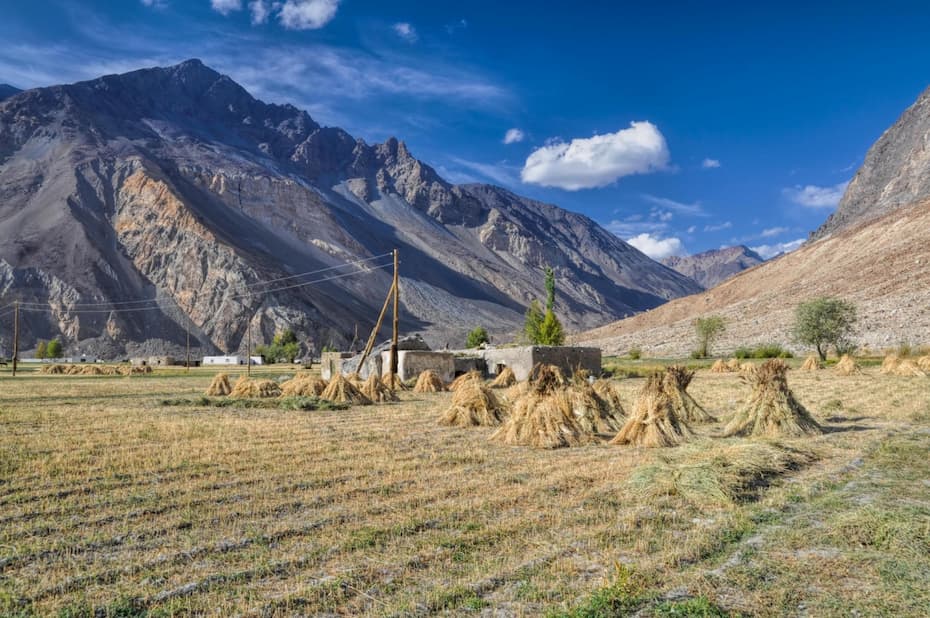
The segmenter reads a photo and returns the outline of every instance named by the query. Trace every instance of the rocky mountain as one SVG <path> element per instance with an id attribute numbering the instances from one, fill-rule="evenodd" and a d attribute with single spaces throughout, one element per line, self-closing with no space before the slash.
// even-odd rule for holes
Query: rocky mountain
<path id="1" fill-rule="evenodd" d="M 877 141 L 868 151 L 863 164 L 850 182 L 836 210 L 817 231 L 810 235 L 812 239 L 822 238 L 832 233 L 866 221 L 873 220 L 897 209 L 911 205 L 930 197 L 930 88 L 927 88 L 919 97 Z"/>
<path id="2" fill-rule="evenodd" d="M 670 256 L 661 260 L 662 263 L 692 279 L 705 289 L 710 289 L 732 276 L 742 271 L 762 263 L 764 259 L 746 246 L 737 246 L 711 250 L 685 257 Z"/>
<path id="3" fill-rule="evenodd" d="M 0 102 L 0 307 L 14 300 L 25 301 L 22 329 L 25 350 L 38 338 L 61 333 L 72 346 L 109 355 L 178 349 L 188 329 L 204 349 L 242 350 L 249 324 L 257 341 L 270 338 L 276 329 L 292 326 L 310 346 L 344 345 L 356 335 L 366 337 L 390 285 L 389 259 L 377 258 L 397 247 L 401 261 L 402 329 L 424 333 L 433 345 L 457 341 L 478 323 L 499 334 L 518 328 L 527 303 L 540 296 L 545 266 L 554 268 L 559 283 L 556 310 L 570 329 L 588 328 L 699 290 L 691 280 L 653 261 L 585 217 L 488 185 L 450 185 L 395 138 L 372 146 L 338 128 L 324 127 L 293 106 L 262 103 L 229 78 L 192 59 L 174 67 L 146 69 L 80 83 L 24 91 Z"/>
<path id="4" fill-rule="evenodd" d="M 10 97 L 22 91 L 8 84 L 0 84 L 0 101 Z"/>

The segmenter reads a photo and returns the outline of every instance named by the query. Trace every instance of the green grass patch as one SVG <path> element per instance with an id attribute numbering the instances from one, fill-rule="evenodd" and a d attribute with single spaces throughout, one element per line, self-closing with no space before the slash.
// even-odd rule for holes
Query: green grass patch
<path id="1" fill-rule="evenodd" d="M 344 410 L 350 408 L 349 404 L 332 402 L 327 400 L 311 397 L 258 398 L 252 399 L 241 399 L 200 396 L 196 398 L 176 398 L 159 400 L 160 405 L 170 407 L 206 407 L 252 409 L 270 409 L 311 411 L 318 410 Z"/>

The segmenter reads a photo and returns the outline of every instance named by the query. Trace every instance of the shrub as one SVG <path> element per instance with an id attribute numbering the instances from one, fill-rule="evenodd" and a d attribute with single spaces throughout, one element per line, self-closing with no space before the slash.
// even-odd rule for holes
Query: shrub
<path id="1" fill-rule="evenodd" d="M 638 347 L 634 347 L 629 350 L 628 355 L 631 360 L 637 360 L 641 359 L 642 355 L 642 350 Z"/>
<path id="2" fill-rule="evenodd" d="M 466 340 L 466 348 L 478 348 L 481 344 L 490 342 L 489 336 L 485 328 L 481 326 L 478 326 L 468 333 Z"/>
<path id="3" fill-rule="evenodd" d="M 62 349 L 62 345 L 59 339 L 55 338 L 48 342 L 46 349 L 46 354 L 45 358 L 54 359 L 61 358 L 63 353 Z"/>
<path id="4" fill-rule="evenodd" d="M 753 352 L 750 348 L 741 346 L 734 351 L 733 356 L 739 359 L 744 360 L 752 357 Z"/>
<path id="5" fill-rule="evenodd" d="M 857 319 L 856 306 L 845 300 L 822 297 L 798 305 L 795 318 L 794 335 L 798 342 L 815 347 L 821 360 L 826 360 L 827 351 L 832 344 L 838 355 L 850 353 L 855 350 L 855 345 L 850 338 Z"/>
<path id="6" fill-rule="evenodd" d="M 47 355 L 47 343 L 43 340 L 39 340 L 36 347 L 35 358 L 40 359 L 45 359 Z"/>
<path id="7" fill-rule="evenodd" d="M 697 352 L 701 355 L 694 358 L 705 358 L 709 355 L 711 346 L 714 342 L 725 330 L 725 322 L 723 317 L 719 316 L 707 316 L 709 317 L 697 318 L 694 323 L 699 345 Z"/>

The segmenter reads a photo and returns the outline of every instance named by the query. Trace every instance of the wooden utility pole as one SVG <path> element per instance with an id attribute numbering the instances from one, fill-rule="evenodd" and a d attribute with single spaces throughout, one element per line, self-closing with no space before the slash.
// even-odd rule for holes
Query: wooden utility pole
<path id="1" fill-rule="evenodd" d="M 12 369 L 12 376 L 16 376 L 18 356 L 19 336 L 19 302 L 17 301 L 14 306 L 14 333 L 13 346 Z"/>
<path id="2" fill-rule="evenodd" d="M 190 331 L 189 324 L 187 324 L 186 333 L 186 373 L 189 373 L 190 365 Z"/>
<path id="3" fill-rule="evenodd" d="M 393 386 L 394 376 L 398 370 L 398 342 L 399 320 L 399 272 L 398 267 L 399 263 L 398 249 L 393 250 L 394 271 L 393 276 L 393 290 L 394 294 L 393 301 L 393 326 L 392 339 L 390 353 L 390 375 Z"/>
<path id="4" fill-rule="evenodd" d="M 366 345 L 366 347 L 362 355 L 356 368 L 356 374 L 360 371 L 364 363 L 367 359 L 373 348 L 377 335 L 380 330 L 389 305 L 394 293 L 394 288 L 393 284 L 387 295 L 383 306 L 373 330 Z"/>
<path id="5" fill-rule="evenodd" d="M 251 359 L 252 341 L 251 324 L 249 320 L 247 327 L 248 331 L 248 338 L 247 362 L 247 374 L 251 377 Z"/>

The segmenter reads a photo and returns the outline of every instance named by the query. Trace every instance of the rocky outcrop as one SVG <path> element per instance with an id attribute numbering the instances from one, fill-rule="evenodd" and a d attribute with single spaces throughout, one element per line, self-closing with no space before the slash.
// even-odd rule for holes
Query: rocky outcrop
<path id="1" fill-rule="evenodd" d="M 863 164 L 850 182 L 836 210 L 817 231 L 811 234 L 811 239 L 818 239 L 855 225 L 876 219 L 896 209 L 914 204 L 930 197 L 930 88 L 928 88 L 875 143 L 868 151 Z"/>
<path id="2" fill-rule="evenodd" d="M 0 256 L 14 272 L 36 272 L 61 282 L 62 288 L 43 287 L 39 296 L 48 307 L 23 328 L 24 346 L 59 329 L 70 344 L 114 354 L 182 346 L 188 329 L 204 350 L 243 351 L 249 324 L 257 343 L 284 326 L 294 328 L 309 347 L 344 344 L 370 330 L 391 281 L 381 255 L 398 248 L 401 256 L 402 328 L 423 333 L 435 345 L 454 343 L 478 323 L 499 334 L 518 329 L 527 303 L 541 294 L 544 267 L 552 266 L 560 283 L 556 310 L 570 329 L 589 328 L 699 290 L 691 280 L 652 261 L 587 218 L 486 185 L 452 185 L 412 155 L 401 140 L 370 145 L 337 128 L 322 127 L 293 106 L 264 104 L 226 77 L 194 60 L 172 67 L 141 70 L 70 85 L 25 91 L 0 103 Z M 5 289 L 0 304 L 29 295 L 16 280 Z"/>
<path id="3" fill-rule="evenodd" d="M 725 280 L 742 271 L 762 263 L 764 259 L 752 250 L 742 245 L 716 249 L 684 257 L 670 256 L 661 260 L 663 264 L 687 276 L 706 289 L 714 287 Z"/>
<path id="4" fill-rule="evenodd" d="M 0 101 L 10 97 L 22 91 L 8 84 L 0 84 Z"/>

